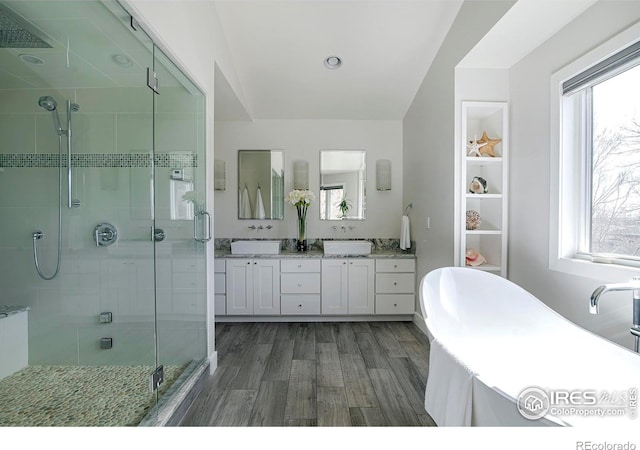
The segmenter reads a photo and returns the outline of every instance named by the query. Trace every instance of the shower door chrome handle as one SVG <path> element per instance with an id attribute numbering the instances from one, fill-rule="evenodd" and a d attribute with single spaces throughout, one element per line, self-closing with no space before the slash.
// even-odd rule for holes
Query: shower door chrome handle
<path id="1" fill-rule="evenodd" d="M 193 222 L 194 220 L 194 240 L 198 242 L 204 243 L 209 242 L 212 238 L 212 222 L 211 217 L 209 213 L 205 211 L 200 211 L 194 215 Z M 199 229 L 197 225 L 199 216 L 205 216 L 207 219 L 207 236 L 203 238 L 199 238 L 197 229 Z"/>

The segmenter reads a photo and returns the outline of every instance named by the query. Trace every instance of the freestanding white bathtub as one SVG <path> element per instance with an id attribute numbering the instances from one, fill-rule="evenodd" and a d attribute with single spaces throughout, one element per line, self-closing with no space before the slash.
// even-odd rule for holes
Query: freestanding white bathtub
<path id="1" fill-rule="evenodd" d="M 548 425 L 589 426 L 638 426 L 637 388 L 640 384 L 640 355 L 595 335 L 565 319 L 522 288 L 499 276 L 471 268 L 449 267 L 431 271 L 421 280 L 420 295 L 423 317 L 432 336 L 429 373 L 425 396 L 425 407 L 439 426 L 543 426 Z M 589 304 L 589 298 L 585 298 L 585 310 Z"/>

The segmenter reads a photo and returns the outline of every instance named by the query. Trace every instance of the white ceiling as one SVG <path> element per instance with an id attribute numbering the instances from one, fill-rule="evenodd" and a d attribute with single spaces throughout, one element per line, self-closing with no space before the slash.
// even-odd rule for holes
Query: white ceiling
<path id="1" fill-rule="evenodd" d="M 56 88 L 54 89 L 77 88 L 143 87 L 146 83 L 146 68 L 153 66 L 152 43 L 143 33 L 134 33 L 129 26 L 128 14 L 115 3 L 103 3 L 98 0 L 68 1 L 9 1 L 3 3 L 24 22 L 33 28 L 52 48 L 17 49 L 9 48 L 0 49 L 0 89 Z M 160 61 L 156 61 L 156 71 L 162 81 L 161 86 L 181 86 L 176 77 Z M 45 64 L 33 65 L 25 63 L 17 57 L 21 54 L 29 54 L 42 59 Z M 112 57 L 117 54 L 126 55 L 132 62 L 131 67 L 123 67 L 115 63 Z"/>
<path id="2" fill-rule="evenodd" d="M 464 59 L 460 62 L 459 67 L 472 68 L 487 68 L 508 69 L 554 34 L 598 0 L 519 0 L 515 5 L 511 7 L 496 25 L 478 43 Z"/>
<path id="3" fill-rule="evenodd" d="M 217 0 L 216 6 L 252 118 L 259 119 L 377 119 L 402 120 L 461 5 L 462 0 L 288 0 L 249 0 L 245 1 Z M 343 58 L 343 66 L 336 70 L 325 69 L 323 60 L 331 54 Z"/>
<path id="4" fill-rule="evenodd" d="M 240 120 L 249 115 L 256 119 L 403 119 L 423 79 L 458 12 L 463 1 L 456 0 L 215 0 L 216 6 L 246 100 L 246 112 L 222 75 L 220 85 L 216 84 L 216 94 L 230 103 L 216 100 L 216 120 Z M 514 4 L 460 63 L 459 67 L 508 69 L 598 0 L 513 0 Z M 343 68 L 328 71 L 323 65 L 324 57 L 338 55 L 344 59 Z"/>

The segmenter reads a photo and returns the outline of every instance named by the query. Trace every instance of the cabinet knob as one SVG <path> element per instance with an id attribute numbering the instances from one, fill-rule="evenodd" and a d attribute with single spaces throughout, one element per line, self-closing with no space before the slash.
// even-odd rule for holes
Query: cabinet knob
<path id="1" fill-rule="evenodd" d="M 302 308 L 302 304 L 299 304 L 298 307 L 301 308 Z"/>
<path id="2" fill-rule="evenodd" d="M 394 264 L 394 268 L 397 268 L 398 266 Z"/>
<path id="3" fill-rule="evenodd" d="M 301 268 L 302 268 L 302 265 L 300 264 L 296 267 Z"/>
<path id="4" fill-rule="evenodd" d="M 254 265 L 257 265 L 257 262 L 254 262 Z"/>
<path id="5" fill-rule="evenodd" d="M 397 307 L 397 303 L 394 303 L 394 307 Z"/>
<path id="6" fill-rule="evenodd" d="M 301 286 L 304 284 L 302 282 L 297 282 L 299 283 L 296 285 Z"/>
<path id="7" fill-rule="evenodd" d="M 247 265 L 250 265 L 251 263 L 252 262 L 247 262 Z"/>
<path id="8" fill-rule="evenodd" d="M 394 282 L 393 285 L 396 286 L 397 286 L 397 282 Z"/>

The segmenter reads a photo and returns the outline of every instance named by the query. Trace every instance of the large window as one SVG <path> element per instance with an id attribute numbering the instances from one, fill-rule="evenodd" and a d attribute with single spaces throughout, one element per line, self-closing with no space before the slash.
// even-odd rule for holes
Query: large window
<path id="1" fill-rule="evenodd" d="M 573 144 L 582 157 L 575 158 L 583 161 L 581 169 L 581 207 L 578 225 L 577 254 L 594 258 L 616 258 L 640 261 L 640 42 L 623 50 L 563 83 L 563 100 L 574 112 L 563 130 L 574 135 Z"/>
<path id="2" fill-rule="evenodd" d="M 584 228 L 590 231 L 590 235 L 584 236 L 585 247 L 580 249 L 583 253 L 612 255 L 640 260 L 640 64 L 640 58 L 636 58 L 634 67 L 588 88 L 592 102 L 592 131 L 590 165 L 591 178 L 590 189 L 590 211 L 584 218 L 591 223 Z"/>
<path id="3" fill-rule="evenodd" d="M 552 210 L 552 240 L 550 262 L 553 267 L 553 257 L 624 266 L 640 266 L 640 42 L 635 42 L 599 59 L 597 54 L 586 57 L 574 64 L 563 74 L 557 76 L 560 97 L 559 101 L 558 156 L 556 169 L 559 177 L 556 190 L 552 189 L 553 195 L 557 195 L 557 221 L 553 224 L 554 214 Z M 576 64 L 584 64 L 576 74 Z M 574 75 L 566 77 L 570 69 Z"/>

